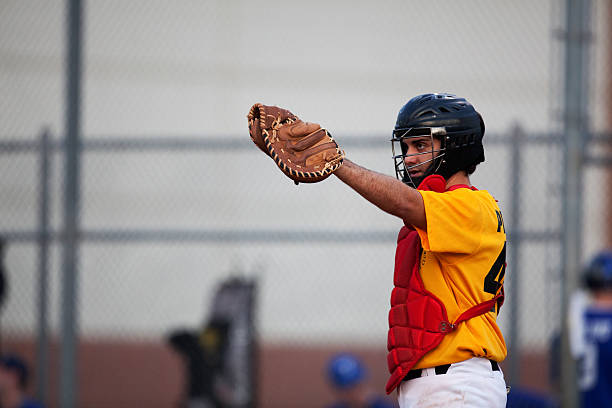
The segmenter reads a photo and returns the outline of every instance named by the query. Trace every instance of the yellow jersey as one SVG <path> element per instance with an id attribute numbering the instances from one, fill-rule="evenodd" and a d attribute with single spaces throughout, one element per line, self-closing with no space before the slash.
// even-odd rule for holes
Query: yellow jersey
<path id="1" fill-rule="evenodd" d="M 492 299 L 502 288 L 505 270 L 506 236 L 502 214 L 495 199 L 487 192 L 468 188 L 457 188 L 441 193 L 430 191 L 420 191 L 424 201 L 427 224 L 426 230 L 417 229 L 423 249 L 420 261 L 419 270 L 425 288 L 441 300 L 445 305 L 449 321 L 453 322 L 462 313 L 473 306 Z M 474 357 L 484 357 L 498 362 L 504 360 L 507 353 L 505 341 L 496 321 L 498 311 L 496 306 L 489 312 L 472 318 L 458 325 L 456 330 L 446 335 L 438 346 L 420 359 L 413 368 L 425 368 L 462 361 Z"/>

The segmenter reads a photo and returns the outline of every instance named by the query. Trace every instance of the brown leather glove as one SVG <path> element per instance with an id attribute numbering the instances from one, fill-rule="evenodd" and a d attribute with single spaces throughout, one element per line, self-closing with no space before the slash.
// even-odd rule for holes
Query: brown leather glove
<path id="1" fill-rule="evenodd" d="M 314 183 L 324 180 L 343 164 L 344 154 L 329 133 L 317 124 L 304 122 L 289 111 L 275 106 L 267 106 L 257 103 L 251 108 L 247 117 L 251 139 L 260 149 L 271 157 L 285 174 L 296 182 Z"/>

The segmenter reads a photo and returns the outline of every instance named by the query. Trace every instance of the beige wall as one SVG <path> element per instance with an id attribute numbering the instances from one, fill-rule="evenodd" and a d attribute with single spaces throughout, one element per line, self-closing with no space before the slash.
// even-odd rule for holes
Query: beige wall
<path id="1" fill-rule="evenodd" d="M 86 1 L 83 124 L 85 138 L 115 136 L 226 136 L 246 138 L 246 112 L 257 101 L 286 106 L 308 120 L 322 122 L 341 142 L 357 135 L 381 135 L 381 149 L 348 150 L 349 158 L 389 175 L 393 172 L 387 140 L 399 107 L 412 95 L 428 91 L 450 91 L 466 96 L 483 114 L 490 134 L 505 135 L 516 120 L 529 131 L 557 130 L 559 122 L 561 60 L 560 45 L 553 35 L 559 23 L 559 1 L 480 1 L 296 2 L 292 1 Z M 205 315 L 216 282 L 235 272 L 259 276 L 258 330 L 266 341 L 319 345 L 332 341 L 375 346 L 384 344 L 394 251 L 392 240 L 371 245 L 217 244 L 86 244 L 82 247 L 79 287 L 79 330 L 89 338 L 111 335 L 131 339 L 157 339 L 174 326 L 199 324 Z M 254 229 L 291 226 L 299 228 L 396 231 L 402 222 L 379 212 L 334 179 L 317 186 L 294 186 L 254 149 L 240 152 L 186 153 L 101 153 L 87 155 L 83 162 L 83 228 L 133 228 Z M 0 1 L 0 139 L 35 137 L 44 125 L 60 138 L 64 124 L 64 1 Z M 545 347 L 554 328 L 556 251 L 536 244 L 525 247 L 521 296 L 528 306 L 521 310 L 522 340 L 532 347 Z M 0 229 L 34 229 L 37 221 L 37 158 L 24 155 L 3 155 L 0 164 Z M 558 228 L 554 201 L 559 186 L 550 181 L 561 171 L 545 148 L 524 152 L 523 225 L 540 229 Z M 30 334 L 36 330 L 36 247 L 16 242 L 7 255 L 12 294 L 3 312 L 3 324 L 9 332 Z M 509 152 L 489 145 L 486 160 L 473 179 L 475 184 L 492 192 L 504 210 L 509 205 L 513 176 L 508 169 Z M 601 173 L 589 173 L 586 192 L 589 205 L 585 226 L 585 258 L 597 250 L 602 234 L 598 215 L 605 209 L 600 190 Z M 52 330 L 59 329 L 61 252 L 53 247 L 50 314 Z M 56 160 L 52 223 L 61 226 L 61 163 Z M 594 60 L 594 100 L 602 100 L 599 85 L 606 72 L 600 58 Z M 593 111 L 595 122 L 601 124 L 601 103 Z M 596 37 L 595 55 L 601 55 L 602 36 Z M 606 26 L 599 16 L 593 28 L 598 32 Z M 507 327 L 507 313 L 502 312 L 501 325 Z M 304 215 L 295 220 L 297 207 Z"/>

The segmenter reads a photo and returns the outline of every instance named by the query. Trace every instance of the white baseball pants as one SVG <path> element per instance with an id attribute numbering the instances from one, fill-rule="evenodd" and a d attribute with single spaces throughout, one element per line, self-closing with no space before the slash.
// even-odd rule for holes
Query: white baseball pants
<path id="1" fill-rule="evenodd" d="M 505 408 L 507 395 L 506 386 L 502 371 L 493 371 L 490 360 L 475 357 L 465 361 L 452 364 L 446 374 L 435 375 L 435 368 L 422 369 L 421 377 L 401 382 L 399 389 L 398 401 L 400 408 L 431 408 L 435 407 L 456 408 Z"/>

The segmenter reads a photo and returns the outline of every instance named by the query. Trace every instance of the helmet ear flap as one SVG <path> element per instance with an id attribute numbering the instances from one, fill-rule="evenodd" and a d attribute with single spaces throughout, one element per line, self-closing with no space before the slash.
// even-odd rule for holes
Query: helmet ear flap
<path id="1" fill-rule="evenodd" d="M 477 112 L 478 117 L 479 117 L 481 133 L 481 138 L 484 137 L 485 131 L 485 124 L 483 119 L 481 115 Z"/>

